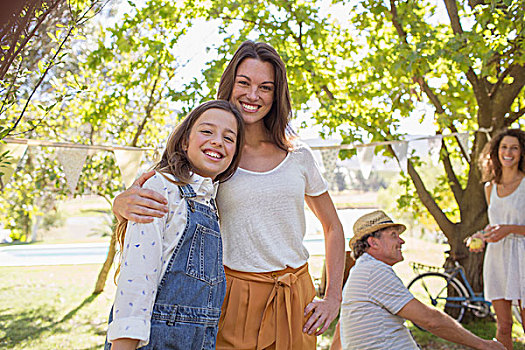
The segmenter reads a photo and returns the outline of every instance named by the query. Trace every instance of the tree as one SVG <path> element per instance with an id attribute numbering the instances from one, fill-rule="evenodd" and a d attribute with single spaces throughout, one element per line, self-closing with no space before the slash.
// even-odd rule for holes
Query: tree
<path id="1" fill-rule="evenodd" d="M 59 93 L 52 83 L 66 71 L 75 71 L 74 55 L 69 56 L 73 51 L 74 45 L 83 39 L 83 34 L 90 19 L 102 10 L 107 1 L 97 0 L 64 1 L 50 0 L 25 0 L 14 3 L 2 14 L 7 17 L 0 28 L 0 40 L 2 47 L 2 56 L 0 63 L 0 140 L 7 136 L 23 136 L 27 138 L 48 138 L 57 140 L 59 130 L 64 131 L 63 135 L 58 136 L 59 141 L 67 140 L 74 129 L 74 120 L 70 125 L 62 118 L 53 118 L 53 110 L 71 96 Z M 35 233 L 44 215 L 55 208 L 56 200 L 64 198 L 67 192 L 64 178 L 59 176 L 61 167 L 53 156 L 53 150 L 46 152 L 36 149 L 29 148 L 20 164 L 24 169 L 21 176 L 16 177 L 6 187 L 2 186 L 2 210 L 5 214 L 1 220 L 6 227 L 10 229 L 14 239 L 25 241 L 35 237 Z M 5 164 L 10 162 L 9 153 L 0 154 L 0 172 Z M 65 126 L 61 130 L 58 126 Z"/>
<path id="2" fill-rule="evenodd" d="M 115 25 L 97 29 L 92 26 L 84 27 L 85 40 L 83 44 L 75 41 L 64 42 L 63 51 L 74 55 L 64 55 L 47 77 L 45 92 L 37 93 L 22 114 L 20 105 L 14 104 L 4 113 L 5 120 L 18 118 L 24 114 L 22 131 L 27 138 L 43 138 L 54 141 L 66 141 L 86 145 L 115 144 L 139 147 L 159 148 L 178 121 L 184 105 L 176 102 L 188 101 L 189 106 L 194 101 L 184 85 L 180 86 L 173 84 L 173 79 L 179 67 L 184 64 L 176 55 L 177 42 L 191 25 L 193 7 L 185 8 L 182 3 L 160 0 L 151 0 L 137 8 L 132 1 L 128 3 L 130 8 Z M 45 153 L 33 149 L 21 161 L 23 175 L 13 179 L 1 196 L 2 210 L 19 214 L 15 216 L 5 215 L 2 220 L 7 227 L 18 231 L 15 238 L 26 240 L 36 218 L 53 205 L 42 206 L 36 204 L 53 203 L 67 194 L 65 180 L 61 173 L 60 164 L 53 159 L 54 149 L 47 149 Z M 88 155 L 75 194 L 98 194 L 110 202 L 116 193 L 124 189 L 113 156 L 105 151 Z M 115 240 L 113 236 L 108 256 L 99 276 L 95 292 L 101 292 L 115 254 Z M 155 155 L 149 153 L 147 162 L 151 163 Z M 44 194 L 54 201 L 41 200 Z"/>
<path id="3" fill-rule="evenodd" d="M 137 147 L 150 147 L 159 148 L 180 118 L 180 113 L 174 103 L 188 100 L 186 87 L 173 85 L 174 77 L 183 63 L 174 53 L 178 41 L 186 32 L 192 23 L 192 7 L 186 8 L 183 4 L 162 0 L 149 0 L 140 8 L 131 3 L 132 10 L 124 15 L 121 21 L 100 34 L 97 47 L 86 56 L 84 68 L 90 72 L 73 78 L 83 80 L 83 86 L 92 86 L 81 99 L 85 101 L 82 108 L 83 118 L 95 135 L 105 134 L 106 140 L 119 140 L 119 144 Z M 116 236 L 112 234 L 108 255 L 97 279 L 94 293 L 102 292 L 116 252 Z M 96 186 L 97 191 L 103 188 L 113 197 L 118 187 L 109 189 L 104 186 Z M 101 171 L 111 169 L 111 165 Z"/>
<path id="4" fill-rule="evenodd" d="M 487 222 L 486 207 L 477 161 L 488 135 L 477 130 L 490 130 L 491 135 L 512 125 L 525 113 L 525 58 L 524 1 L 470 2 L 443 1 L 449 23 L 432 23 L 429 14 L 438 15 L 437 8 L 417 1 L 401 2 L 393 1 L 369 1 L 362 3 L 364 12 L 355 7 L 353 22 L 360 31 L 369 30 L 368 44 L 371 49 L 358 70 L 360 78 L 355 86 L 365 86 L 365 89 L 350 89 L 349 98 L 356 104 L 361 116 L 365 115 L 380 132 L 379 136 L 389 140 L 395 136 L 392 124 L 381 128 L 381 117 L 386 119 L 390 113 L 406 116 L 412 111 L 418 99 L 431 105 L 435 112 L 436 134 L 475 130 L 471 149 L 464 149 L 460 143 L 442 142 L 441 159 L 443 170 L 439 188 L 427 189 L 419 173 L 417 160 L 409 161 L 408 173 L 420 201 L 430 213 L 450 243 L 452 257 L 458 259 L 467 270 L 468 279 L 477 291 L 481 291 L 481 254 L 469 254 L 463 243 L 464 238 L 485 226 Z M 440 206 L 439 198 L 444 191 L 451 192 L 459 212 L 459 220 L 454 220 L 445 207 Z M 377 108 L 365 109 L 378 98 L 382 100 Z M 455 158 L 463 164 L 464 172 L 453 165 Z M 354 98 L 359 91 L 364 98 Z"/>
<path id="5" fill-rule="evenodd" d="M 103 8 L 107 1 L 97 0 L 72 0 L 68 1 L 54 0 L 24 0 L 9 4 L 4 8 L 2 14 L 5 18 L 0 27 L 0 41 L 2 56 L 0 60 L 0 122 L 0 141 L 7 136 L 30 134 L 46 118 L 48 114 L 65 96 L 57 96 L 40 91 L 47 83 L 69 52 L 66 49 L 73 38 L 81 38 L 80 30 L 83 25 Z M 9 154 L 0 154 L 0 165 L 9 163 Z M 37 105 L 40 111 L 27 117 L 29 110 Z M 14 133 L 26 116 L 23 130 Z M 32 98 L 38 95 L 40 104 L 32 105 Z"/>
<path id="6" fill-rule="evenodd" d="M 445 0 L 437 6 L 430 1 L 365 0 L 361 1 L 332 1 L 349 9 L 349 25 L 320 14 L 320 6 L 302 1 L 264 1 L 260 2 L 238 1 L 233 5 L 226 1 L 215 1 L 209 12 L 210 18 L 222 18 L 224 25 L 219 29 L 227 33 L 234 23 L 243 23 L 241 30 L 227 37 L 224 44 L 217 47 L 219 57 L 205 73 L 209 87 L 213 88 L 229 56 L 242 40 L 249 38 L 268 42 L 278 50 L 287 65 L 295 110 L 304 110 L 313 105 L 318 105 L 313 114 L 318 123 L 324 126 L 327 133 L 339 132 L 347 144 L 362 141 L 364 135 L 370 141 L 398 140 L 404 136 L 397 132 L 400 120 L 407 117 L 423 104 L 433 107 L 435 114 L 435 134 L 475 131 L 470 150 L 451 139 L 443 139 L 441 153 L 442 173 L 435 188 L 427 188 L 418 170 L 421 161 L 413 157 L 409 162 L 407 175 L 414 189 L 413 194 L 432 216 L 450 243 L 452 254 L 467 270 L 468 279 L 477 291 L 481 290 L 481 254 L 469 254 L 463 243 L 465 237 L 482 228 L 487 222 L 486 208 L 477 160 L 488 136 L 515 124 L 525 113 L 524 1 L 472 1 Z M 444 193 L 452 193 L 459 216 L 457 221 L 441 199 Z M 414 202 L 409 192 L 398 204 L 403 208 Z M 395 157 L 393 150 L 389 147 L 382 151 Z M 346 158 L 353 153 L 345 151 L 340 154 Z"/>

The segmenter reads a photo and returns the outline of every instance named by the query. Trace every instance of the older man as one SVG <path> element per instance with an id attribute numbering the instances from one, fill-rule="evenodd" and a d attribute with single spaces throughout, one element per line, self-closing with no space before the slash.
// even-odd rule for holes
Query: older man
<path id="1" fill-rule="evenodd" d="M 403 260 L 401 248 L 405 241 L 399 236 L 406 229 L 405 225 L 395 223 L 382 211 L 376 211 L 360 217 L 354 225 L 354 237 L 349 242 L 357 262 L 351 271 L 343 292 L 343 300 L 341 310 L 341 337 L 343 349 L 399 349 L 406 350 L 419 348 L 404 324 L 405 320 L 411 320 L 441 338 L 477 349 L 505 349 L 501 343 L 482 339 L 471 333 L 446 314 L 422 303 L 415 299 L 392 269 L 393 265 Z"/>

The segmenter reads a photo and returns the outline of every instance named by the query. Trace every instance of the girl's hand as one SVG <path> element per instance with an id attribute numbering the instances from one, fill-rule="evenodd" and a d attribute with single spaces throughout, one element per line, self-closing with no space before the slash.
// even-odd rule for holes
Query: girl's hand
<path id="1" fill-rule="evenodd" d="M 143 189 L 142 187 L 146 180 L 155 174 L 154 170 L 143 174 L 133 183 L 131 187 L 117 196 L 114 201 L 113 206 L 113 211 L 120 222 L 124 219 L 140 223 L 148 223 L 153 221 L 154 217 L 162 217 L 168 212 L 167 201 L 163 196 L 156 192 L 148 189 Z"/>
<path id="2" fill-rule="evenodd" d="M 341 303 L 341 300 L 331 299 L 325 297 L 323 300 L 315 299 L 307 305 L 304 311 L 305 316 L 311 312 L 312 313 L 303 328 L 303 332 L 311 335 L 315 333 L 316 336 L 320 335 L 326 331 L 332 322 L 338 315 Z"/>
<path id="3" fill-rule="evenodd" d="M 111 350 L 135 350 L 140 340 L 128 338 L 120 338 L 114 340 L 111 345 Z"/>
<path id="4" fill-rule="evenodd" d="M 485 248 L 485 244 L 483 231 L 479 231 L 474 234 L 466 239 L 465 241 L 466 245 L 469 249 L 470 252 L 473 252 L 478 253 L 483 252 L 484 248 Z"/>
<path id="5" fill-rule="evenodd" d="M 484 240 L 487 242 L 497 242 L 499 241 L 511 233 L 512 233 L 510 229 L 509 225 L 496 225 L 492 226 L 488 225 L 484 230 L 485 232 L 484 236 Z"/>

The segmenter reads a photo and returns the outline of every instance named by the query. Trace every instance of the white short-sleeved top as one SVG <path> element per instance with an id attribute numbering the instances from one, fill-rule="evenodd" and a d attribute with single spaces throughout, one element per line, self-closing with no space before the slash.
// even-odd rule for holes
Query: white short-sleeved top
<path id="1" fill-rule="evenodd" d="M 224 265 L 235 270 L 249 272 L 265 272 L 281 270 L 287 267 L 297 268 L 305 264 L 309 256 L 308 252 L 303 243 L 305 228 L 304 196 L 319 196 L 327 191 L 327 184 L 323 177 L 310 149 L 305 144 L 297 142 L 281 163 L 272 170 L 265 172 L 255 172 L 239 168 L 231 179 L 220 185 L 217 196 L 224 250 Z"/>
<path id="2" fill-rule="evenodd" d="M 109 341 L 121 338 L 140 339 L 138 347 L 146 345 L 149 341 L 151 314 L 157 291 L 158 286 L 165 272 L 169 261 L 180 239 L 187 222 L 186 202 L 181 196 L 178 186 L 166 179 L 161 173 L 157 173 L 146 181 L 143 187 L 157 192 L 168 199 L 169 213 L 161 218 L 154 218 L 153 222 L 144 224 L 128 222 L 121 259 L 121 265 L 113 311 L 113 320 L 109 325 L 107 335 Z M 190 184 L 196 194 L 195 201 L 209 206 L 211 199 L 215 198 L 217 186 L 211 179 L 194 174 L 190 180 Z M 165 175 L 172 179 L 172 175 Z"/>
<path id="3" fill-rule="evenodd" d="M 405 319 L 396 314 L 409 302 L 414 298 L 390 266 L 366 253 L 357 259 L 355 266 L 351 270 L 343 291 L 343 299 L 341 307 L 341 337 L 343 349 L 347 350 L 362 349 L 406 350 L 419 349 L 408 330 L 404 325 Z"/>

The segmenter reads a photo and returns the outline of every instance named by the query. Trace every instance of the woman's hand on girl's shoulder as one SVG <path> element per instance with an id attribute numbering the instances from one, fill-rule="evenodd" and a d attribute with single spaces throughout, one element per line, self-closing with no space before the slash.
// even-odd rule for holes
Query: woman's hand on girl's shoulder
<path id="1" fill-rule="evenodd" d="M 131 187 L 117 196 L 114 201 L 113 206 L 113 211 L 119 220 L 126 219 L 130 221 L 141 223 L 148 223 L 153 221 L 155 217 L 162 217 L 168 212 L 167 201 L 162 195 L 152 190 L 142 188 L 143 184 L 151 177 L 155 174 L 155 171 L 150 171 L 143 174 L 133 183 Z"/>

